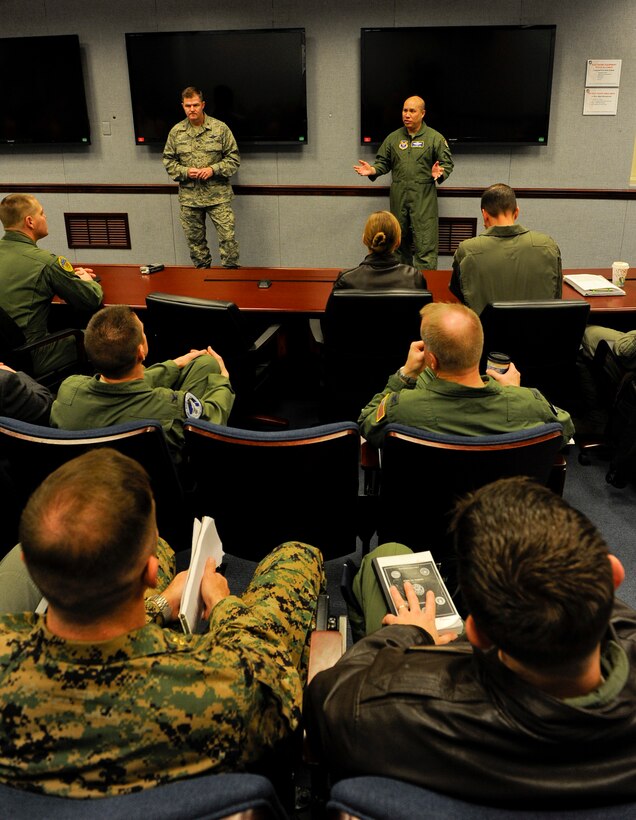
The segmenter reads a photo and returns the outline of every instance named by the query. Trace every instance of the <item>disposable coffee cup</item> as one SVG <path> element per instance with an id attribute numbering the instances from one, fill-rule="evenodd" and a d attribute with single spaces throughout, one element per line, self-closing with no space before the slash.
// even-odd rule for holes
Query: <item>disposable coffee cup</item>
<path id="1" fill-rule="evenodd" d="M 489 352 L 487 359 L 487 369 L 491 369 L 501 374 L 503 374 L 507 372 L 510 366 L 511 360 L 507 354 L 499 352 Z"/>
<path id="2" fill-rule="evenodd" d="M 612 283 L 619 287 L 623 287 L 629 270 L 629 265 L 627 262 L 619 261 L 615 261 L 612 265 Z"/>

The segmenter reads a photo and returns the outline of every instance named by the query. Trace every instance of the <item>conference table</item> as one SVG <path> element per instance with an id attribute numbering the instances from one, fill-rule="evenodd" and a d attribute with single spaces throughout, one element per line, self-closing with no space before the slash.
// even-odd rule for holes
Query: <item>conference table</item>
<path id="1" fill-rule="evenodd" d="M 86 263 L 100 278 L 104 294 L 104 304 L 127 304 L 137 310 L 145 310 L 145 297 L 151 292 L 163 292 L 177 295 L 235 302 L 243 310 L 252 313 L 316 315 L 322 314 L 340 268 L 242 267 L 238 269 L 225 269 L 221 268 L 197 269 L 187 266 L 169 266 L 154 274 L 141 274 L 139 266 L 127 264 L 118 265 Z M 636 327 L 636 292 L 636 274 L 625 282 L 626 296 L 606 296 L 584 297 L 564 282 L 563 299 L 586 300 L 590 303 L 594 323 L 621 327 Z M 435 301 L 458 301 L 449 290 L 450 270 L 425 271 L 428 287 Z M 563 273 L 582 273 L 599 274 L 610 278 L 610 269 L 579 268 L 567 270 Z"/>

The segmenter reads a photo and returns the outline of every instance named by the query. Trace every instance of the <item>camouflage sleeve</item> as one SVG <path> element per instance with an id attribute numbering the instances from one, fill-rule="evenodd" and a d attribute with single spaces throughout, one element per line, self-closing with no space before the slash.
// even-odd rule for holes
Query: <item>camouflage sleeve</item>
<path id="1" fill-rule="evenodd" d="M 217 163 L 213 163 L 211 166 L 215 176 L 220 176 L 227 179 L 233 175 L 238 169 L 240 165 L 240 153 L 235 139 L 229 128 L 225 126 L 222 131 L 221 135 L 223 147 L 222 153 L 223 155 L 221 161 Z"/>
<path id="2" fill-rule="evenodd" d="M 169 584 L 173 579 L 176 573 L 176 558 L 173 550 L 163 538 L 159 537 L 157 547 L 156 554 L 159 564 L 158 568 L 157 585 L 155 588 L 147 588 L 144 593 L 146 601 L 146 623 L 156 622 L 163 626 L 163 617 L 159 618 L 157 613 L 155 607 L 148 602 L 148 598 L 153 595 L 162 592 Z"/>
<path id="3" fill-rule="evenodd" d="M 163 152 L 163 164 L 169 176 L 175 181 L 180 182 L 188 180 L 188 166 L 182 164 L 180 158 L 176 145 L 176 137 L 173 128 L 169 134 Z"/>
<path id="4" fill-rule="evenodd" d="M 382 392 L 376 394 L 361 412 L 358 421 L 361 435 L 372 445 L 379 449 L 382 445 L 384 434 L 384 427 L 389 423 L 388 412 L 393 403 L 399 399 L 399 394 L 402 389 L 409 389 L 399 378 L 396 373 L 389 378 L 386 386 Z"/>
<path id="5" fill-rule="evenodd" d="M 288 542 L 278 547 L 260 562 L 246 591 L 241 598 L 231 596 L 223 600 L 213 609 L 210 621 L 210 634 L 215 646 L 225 646 L 249 655 L 255 680 L 271 694 L 266 698 L 269 707 L 253 717 L 253 731 L 259 735 L 280 736 L 281 728 L 295 728 L 300 719 L 303 686 L 306 680 L 309 635 L 314 623 L 317 596 L 326 587 L 321 553 L 316 548 L 299 542 Z"/>
<path id="6" fill-rule="evenodd" d="M 53 292 L 75 308 L 82 309 L 95 310 L 101 305 L 103 297 L 103 291 L 100 285 L 93 281 L 87 281 L 79 278 L 70 262 L 64 257 L 52 257 L 51 262 L 43 270 L 43 274 Z"/>

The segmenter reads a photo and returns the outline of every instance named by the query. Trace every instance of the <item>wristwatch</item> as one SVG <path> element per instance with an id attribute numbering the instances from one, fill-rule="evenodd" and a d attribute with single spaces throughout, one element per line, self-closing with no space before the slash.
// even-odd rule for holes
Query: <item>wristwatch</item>
<path id="1" fill-rule="evenodd" d="M 172 610 L 170 605 L 163 595 L 157 593 L 146 597 L 146 612 L 154 621 L 159 622 L 161 626 L 169 623 L 172 618 Z"/>
<path id="2" fill-rule="evenodd" d="M 404 371 L 404 367 L 402 367 L 398 370 L 397 374 L 400 380 L 407 386 L 413 386 L 417 383 L 417 378 L 406 375 Z"/>

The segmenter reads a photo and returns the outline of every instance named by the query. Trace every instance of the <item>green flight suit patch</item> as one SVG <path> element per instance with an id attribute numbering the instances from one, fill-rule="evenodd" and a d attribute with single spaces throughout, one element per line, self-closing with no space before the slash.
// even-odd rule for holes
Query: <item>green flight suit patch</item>
<path id="1" fill-rule="evenodd" d="M 70 262 L 66 258 L 62 256 L 58 256 L 57 261 L 60 267 L 64 270 L 68 272 L 75 272 Z"/>

